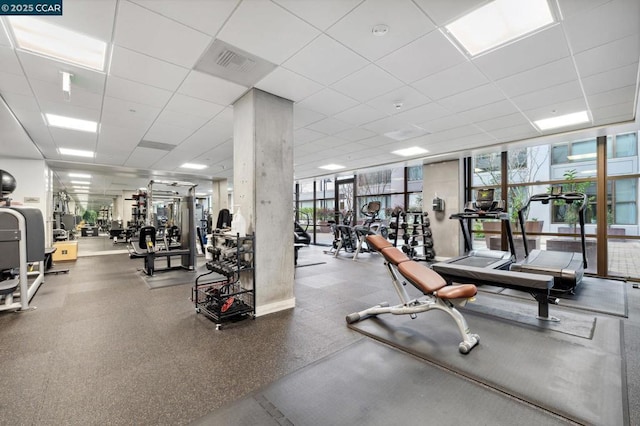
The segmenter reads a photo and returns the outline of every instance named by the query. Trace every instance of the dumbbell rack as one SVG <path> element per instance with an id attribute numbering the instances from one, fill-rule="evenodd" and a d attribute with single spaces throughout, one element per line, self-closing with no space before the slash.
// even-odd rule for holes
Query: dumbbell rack
<path id="1" fill-rule="evenodd" d="M 223 323 L 248 318 L 255 318 L 255 270 L 254 265 L 255 235 L 249 235 L 242 237 L 238 234 L 234 235 L 219 233 L 212 234 L 213 246 L 207 248 L 212 254 L 213 260 L 206 262 L 207 272 L 198 276 L 192 288 L 192 300 L 195 306 L 196 313 L 202 313 L 216 322 L 216 329 L 220 329 Z"/>
<path id="2" fill-rule="evenodd" d="M 435 259 L 435 251 L 433 248 L 433 243 L 432 232 L 430 228 L 430 220 L 428 216 L 428 212 L 408 212 L 401 210 L 392 213 L 392 218 L 396 219 L 390 223 L 391 231 L 388 238 L 393 241 L 393 245 L 396 247 L 400 246 L 403 252 L 407 254 L 412 260 L 429 262 Z"/>

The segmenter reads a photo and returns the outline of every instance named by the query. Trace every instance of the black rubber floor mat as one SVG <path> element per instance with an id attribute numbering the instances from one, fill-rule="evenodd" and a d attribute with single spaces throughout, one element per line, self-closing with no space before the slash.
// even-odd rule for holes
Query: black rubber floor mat
<path id="1" fill-rule="evenodd" d="M 481 425 L 560 425 L 569 423 L 563 419 L 453 374 L 395 349 L 364 338 L 342 350 L 285 377 L 246 397 L 207 415 L 193 424 L 200 425 L 344 425 L 365 425 L 370 426 L 395 424 L 412 425 L 455 425 L 469 423 Z"/>
<path id="2" fill-rule="evenodd" d="M 415 321 L 408 317 L 387 315 L 363 320 L 348 327 L 450 370 L 582 424 L 617 425 L 625 424 L 625 392 L 622 381 L 623 359 L 620 350 L 621 320 L 598 316 L 593 340 L 519 324 L 515 322 L 467 311 L 465 315 L 472 332 L 480 335 L 480 344 L 467 355 L 458 354 L 457 346 L 461 338 L 451 318 L 442 311 L 421 313 Z"/>

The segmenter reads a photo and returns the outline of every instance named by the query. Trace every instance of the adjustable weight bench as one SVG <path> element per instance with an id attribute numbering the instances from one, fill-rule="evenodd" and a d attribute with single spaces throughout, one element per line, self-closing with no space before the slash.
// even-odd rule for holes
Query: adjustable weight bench
<path id="1" fill-rule="evenodd" d="M 412 319 L 416 318 L 418 313 L 434 309 L 443 311 L 450 315 L 456 323 L 463 340 L 459 345 L 459 352 L 466 354 L 479 343 L 479 335 L 471 334 L 465 318 L 454 306 L 464 306 L 468 300 L 476 295 L 477 291 L 475 285 L 468 284 L 453 286 L 448 286 L 446 280 L 437 273 L 422 264 L 411 260 L 383 237 L 379 235 L 367 235 L 366 240 L 371 249 L 380 252 L 383 256 L 395 289 L 401 301 L 399 305 L 391 306 L 385 302 L 359 312 L 347 315 L 346 319 L 347 323 L 351 324 L 367 317 L 390 313 L 396 315 L 409 315 Z M 411 300 L 404 287 L 407 281 L 423 293 L 422 297 Z"/>

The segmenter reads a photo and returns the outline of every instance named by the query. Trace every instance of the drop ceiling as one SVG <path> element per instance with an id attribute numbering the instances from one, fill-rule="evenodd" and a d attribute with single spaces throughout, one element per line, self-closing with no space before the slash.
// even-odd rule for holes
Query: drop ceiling
<path id="1" fill-rule="evenodd" d="M 456 18 L 484 4 L 487 0 L 64 0 L 64 16 L 40 18 L 109 43 L 106 72 L 93 71 L 16 49 L 5 17 L 0 35 L 0 97 L 1 150 L 3 157 L 44 158 L 57 176 L 57 187 L 73 193 L 68 172 L 87 172 L 93 175 L 90 193 L 92 204 L 109 204 L 113 196 L 144 186 L 151 179 L 189 180 L 199 184 L 204 193 L 216 179 L 233 180 L 233 103 L 252 86 L 294 101 L 294 158 L 296 179 L 325 174 L 317 167 L 334 162 L 351 170 L 404 160 L 390 152 L 415 146 L 429 150 L 419 160 L 444 154 L 465 155 L 515 142 L 544 140 L 569 131 L 573 139 L 589 132 L 610 132 L 620 128 L 637 130 L 640 3 L 634 0 L 565 0 L 549 1 L 558 22 L 531 35 L 473 58 L 465 54 L 448 37 L 443 27 Z M 586 109 L 591 119 L 589 123 L 542 133 L 532 123 L 536 120 Z M 44 112 L 99 122 L 100 131 L 95 134 L 46 127 Z M 259 66 L 262 74 L 231 79 L 205 72 L 217 61 L 211 52 L 218 47 L 236 49 L 217 64 L 237 66 L 236 72 Z M 59 147 L 96 151 L 95 159 L 79 159 L 58 154 Z M 73 73 L 70 100 L 66 101 L 61 89 L 61 71 Z M 186 171 L 179 166 L 187 162 L 207 165 L 206 169 Z M 380 38 L 371 31 L 377 24 L 386 24 L 390 30 Z"/>

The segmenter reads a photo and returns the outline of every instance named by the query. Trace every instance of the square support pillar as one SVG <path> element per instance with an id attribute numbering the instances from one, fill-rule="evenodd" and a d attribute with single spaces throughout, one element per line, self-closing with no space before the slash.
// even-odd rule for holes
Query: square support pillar
<path id="1" fill-rule="evenodd" d="M 234 206 L 229 207 L 235 215 L 239 208 L 247 224 L 247 232 L 256 234 L 254 261 L 256 282 L 255 281 L 256 312 L 258 316 L 295 307 L 294 286 L 293 206 L 293 102 L 256 89 L 252 89 L 234 103 Z M 249 273 L 243 280 L 250 279 Z"/>

